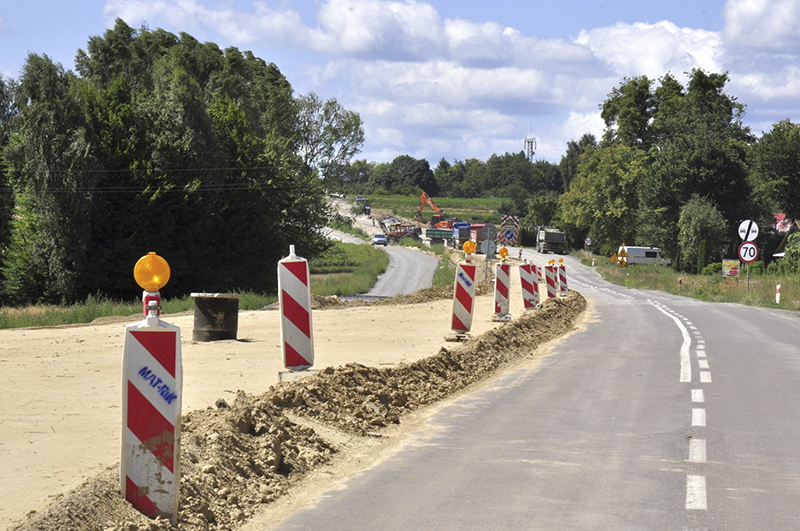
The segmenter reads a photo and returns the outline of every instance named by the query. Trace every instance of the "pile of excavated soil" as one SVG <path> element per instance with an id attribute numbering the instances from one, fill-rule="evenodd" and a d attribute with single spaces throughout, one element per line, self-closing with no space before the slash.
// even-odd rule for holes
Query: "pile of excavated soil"
<path id="1" fill-rule="evenodd" d="M 586 307 L 585 298 L 572 291 L 567 297 L 549 300 L 539 309 L 451 349 L 443 348 L 433 356 L 396 367 L 374 368 L 356 364 L 326 368 L 319 373 L 297 381 L 275 385 L 262 395 L 251 396 L 240 390 L 232 404 L 217 399 L 216 407 L 190 413 L 182 418 L 180 530 L 234 530 L 263 505 L 276 500 L 312 469 L 328 462 L 337 451 L 336 445 L 325 439 L 312 428 L 295 423 L 290 418 L 303 417 L 355 435 L 371 434 L 390 424 L 401 422 L 404 414 L 441 399 L 489 376 L 504 365 L 523 358 L 542 344 L 572 330 L 576 319 Z M 106 470 L 55 501 L 44 510 L 31 514 L 15 529 L 19 531 L 39 530 L 66 531 L 95 530 L 114 531 L 166 530 L 172 527 L 167 520 L 148 520 L 120 497 L 117 467 Z"/>

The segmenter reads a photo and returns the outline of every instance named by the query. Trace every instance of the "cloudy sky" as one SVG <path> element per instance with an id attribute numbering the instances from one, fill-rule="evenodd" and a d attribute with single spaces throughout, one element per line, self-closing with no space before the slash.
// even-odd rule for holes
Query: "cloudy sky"
<path id="1" fill-rule="evenodd" d="M 727 92 L 746 105 L 745 123 L 758 135 L 782 119 L 800 120 L 800 0 L 675 0 L 656 2 L 638 0 L 478 1 L 450 0 L 226 0 L 4 0 L 0 6 L 0 73 L 5 78 L 17 77 L 28 53 L 46 54 L 71 70 L 76 49 L 84 48 L 90 35 L 101 35 L 119 16 L 131 26 L 190 33 L 200 40 L 241 48 L 277 64 L 299 94 L 315 91 L 322 99 L 337 98 L 346 108 L 360 112 L 367 136 L 361 158 L 384 163 L 402 154 L 428 159 L 434 167 L 439 159 L 458 160 L 522 151 L 526 136 L 537 138 L 536 157 L 558 162 L 568 141 L 588 132 L 600 136 L 602 129 L 598 106 L 623 78 L 644 75 L 657 79 L 669 71 L 683 81 L 684 73 L 697 66 L 712 72 L 728 71 L 731 79 Z"/>

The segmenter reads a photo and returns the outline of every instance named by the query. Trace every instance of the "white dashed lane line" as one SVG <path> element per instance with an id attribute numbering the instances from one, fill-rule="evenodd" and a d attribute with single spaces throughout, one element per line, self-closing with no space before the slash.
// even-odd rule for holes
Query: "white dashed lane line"
<path id="1" fill-rule="evenodd" d="M 700 384 L 712 383 L 706 349 L 706 343 L 697 327 L 687 318 L 656 301 L 648 300 L 655 308 L 672 319 L 678 327 L 684 339 L 680 353 L 680 370 L 679 383 L 692 383 L 691 360 L 690 353 L 692 340 L 696 341 L 694 351 L 697 362 Z M 689 440 L 689 450 L 688 461 L 692 465 L 687 473 L 685 510 L 707 510 L 707 476 L 694 474 L 694 469 L 698 468 L 707 462 L 707 442 L 705 438 L 696 438 L 692 435 Z M 704 389 L 696 388 L 691 390 L 691 427 L 701 430 L 707 426 Z"/>

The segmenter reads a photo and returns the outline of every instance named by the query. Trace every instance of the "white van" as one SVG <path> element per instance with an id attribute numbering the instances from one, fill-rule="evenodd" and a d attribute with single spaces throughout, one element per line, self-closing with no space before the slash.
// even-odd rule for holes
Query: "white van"
<path id="1" fill-rule="evenodd" d="M 617 255 L 620 256 L 624 248 L 627 253 L 627 258 L 623 259 L 627 261 L 627 265 L 641 264 L 656 263 L 664 265 L 669 265 L 671 260 L 662 256 L 658 247 L 646 247 L 628 246 L 624 247 L 620 246 Z"/>

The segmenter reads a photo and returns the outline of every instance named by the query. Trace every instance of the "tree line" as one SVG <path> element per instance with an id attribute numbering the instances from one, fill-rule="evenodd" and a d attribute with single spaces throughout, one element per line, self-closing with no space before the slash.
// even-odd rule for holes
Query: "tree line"
<path id="1" fill-rule="evenodd" d="M 68 71 L 45 55 L 29 54 L 18 79 L 0 80 L 0 302 L 8 304 L 75 302 L 97 293 L 127 300 L 137 291 L 131 272 L 137 258 L 153 250 L 165 257 L 172 267 L 169 295 L 247 289 L 266 293 L 276 289 L 275 265 L 293 243 L 301 256 L 316 256 L 328 246 L 323 230 L 331 216 L 318 173 L 338 171 L 363 145 L 363 130 L 359 114 L 346 110 L 334 100 L 322 101 L 314 94 L 295 96 L 291 84 L 274 64 L 232 47 L 223 50 L 213 43 L 201 43 L 186 33 L 176 35 L 162 30 L 135 30 L 120 20 L 102 36 L 91 37 L 85 50 L 77 51 L 75 72 Z"/>
<path id="2" fill-rule="evenodd" d="M 563 226 L 574 246 L 581 246 L 586 236 L 593 238 L 595 250 L 610 255 L 621 243 L 660 247 L 679 270 L 694 272 L 724 257 L 736 257 L 738 223 L 746 218 L 758 221 L 764 234 L 759 240 L 767 259 L 780 241 L 772 232 L 773 213 L 783 212 L 791 220 L 800 218 L 800 126 L 786 119 L 758 138 L 742 122 L 745 106 L 725 90 L 729 80 L 727 73 L 710 73 L 694 68 L 685 85 L 668 73 L 656 81 L 644 76 L 624 79 L 599 106 L 606 130 L 599 140 L 589 133 L 569 142 L 559 164 L 528 160 L 523 153 L 494 155 L 484 162 L 477 159 L 449 162 L 443 158 L 433 170 L 426 161 L 402 155 L 390 163 L 353 162 L 341 175 L 340 187 L 361 193 L 416 193 L 421 189 L 436 197 L 506 197 L 501 212 L 519 215 L 528 229 L 542 224 Z"/>

